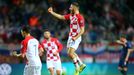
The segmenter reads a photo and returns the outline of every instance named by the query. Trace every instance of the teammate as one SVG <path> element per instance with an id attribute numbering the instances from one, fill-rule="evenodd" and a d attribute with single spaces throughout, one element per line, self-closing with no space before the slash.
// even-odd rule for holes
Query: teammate
<path id="1" fill-rule="evenodd" d="M 47 58 L 46 59 L 47 67 L 51 75 L 54 75 L 54 68 L 56 71 L 57 75 L 61 75 L 62 67 L 61 66 L 61 62 L 60 58 L 59 53 L 62 49 L 63 48 L 62 44 L 58 41 L 58 39 L 51 37 L 51 34 L 49 30 L 45 30 L 44 33 L 44 39 L 41 44 L 44 49 L 44 51 L 45 49 L 47 53 L 46 56 Z"/>
<path id="2" fill-rule="evenodd" d="M 128 61 L 130 54 L 133 50 L 132 51 L 132 46 L 131 42 L 128 42 L 125 35 L 123 35 L 119 38 L 121 39 L 116 42 L 124 47 L 122 48 L 121 53 L 118 69 L 119 69 L 119 70 L 122 74 L 123 75 L 127 75 L 127 69 L 128 71 L 127 64 L 128 66 Z"/>
<path id="3" fill-rule="evenodd" d="M 73 61 L 75 65 L 75 75 L 79 75 L 79 73 L 83 71 L 83 70 L 86 66 L 86 65 L 82 63 L 82 62 L 79 58 L 77 54 L 75 53 L 75 49 L 76 51 L 81 41 L 81 37 L 84 32 L 84 20 L 83 16 L 79 13 L 79 6 L 77 2 L 72 2 L 74 3 L 71 3 L 69 10 L 70 8 L 70 14 L 64 15 L 56 14 L 58 13 L 54 12 L 52 7 L 51 6 L 48 10 L 48 12 L 57 18 L 63 20 L 70 20 L 70 31 L 68 40 L 67 44 L 68 54 L 69 56 Z"/>
<path id="4" fill-rule="evenodd" d="M 43 50 L 41 46 L 40 46 L 38 41 L 33 37 L 30 35 L 30 31 L 28 26 L 27 28 L 26 26 L 22 28 L 21 31 L 22 36 L 25 38 L 21 43 L 21 53 L 19 54 L 15 53 L 17 52 L 13 53 L 14 56 L 18 56 L 19 58 L 19 56 L 25 58 L 26 56 L 27 62 L 24 69 L 24 75 L 41 75 L 41 68 L 42 66 L 41 61 L 39 55 L 39 47 L 42 51 Z"/>

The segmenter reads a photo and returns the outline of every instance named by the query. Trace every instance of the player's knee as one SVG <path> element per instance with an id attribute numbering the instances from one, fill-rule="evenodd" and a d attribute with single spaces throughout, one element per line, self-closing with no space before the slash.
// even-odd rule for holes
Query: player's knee
<path id="1" fill-rule="evenodd" d="M 120 67 L 118 67 L 118 70 L 122 70 L 122 68 Z"/>
<path id="2" fill-rule="evenodd" d="M 73 59 L 74 53 L 69 52 L 68 55 L 71 59 L 72 57 Z"/>
<path id="3" fill-rule="evenodd" d="M 52 73 L 53 75 L 54 71 L 52 68 L 51 68 L 49 68 L 50 73 Z"/>
<path id="4" fill-rule="evenodd" d="M 57 75 L 61 75 L 61 71 L 59 70 L 55 71 L 57 72 Z"/>
<path id="5" fill-rule="evenodd" d="M 68 56 L 72 58 L 73 57 L 73 53 L 70 52 L 69 51 Z"/>
<path id="6" fill-rule="evenodd" d="M 124 69 L 124 71 L 127 71 L 128 70 L 126 66 Z"/>

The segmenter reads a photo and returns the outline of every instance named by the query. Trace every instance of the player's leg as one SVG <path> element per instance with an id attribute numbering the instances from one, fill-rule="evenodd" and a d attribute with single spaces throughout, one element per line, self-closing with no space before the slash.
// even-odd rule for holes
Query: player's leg
<path id="1" fill-rule="evenodd" d="M 53 67 L 52 67 L 48 68 L 48 69 L 50 73 L 50 75 L 54 75 L 54 71 Z"/>
<path id="2" fill-rule="evenodd" d="M 56 73 L 57 75 L 61 75 L 61 70 L 56 70 Z"/>
<path id="3" fill-rule="evenodd" d="M 50 74 L 50 75 L 54 75 L 54 68 L 53 61 L 51 60 L 46 62 L 47 64 L 47 69 L 49 70 Z"/>
<path id="4" fill-rule="evenodd" d="M 118 69 L 123 75 L 123 71 L 124 73 L 122 66 L 121 68 L 119 65 Z"/>
<path id="5" fill-rule="evenodd" d="M 78 62 L 77 58 L 75 54 L 75 49 L 70 47 L 69 49 L 68 47 L 68 54 L 71 59 L 72 59 L 74 64 L 76 68 L 79 68 Z"/>
<path id="6" fill-rule="evenodd" d="M 24 70 L 23 75 L 28 75 L 28 68 L 26 64 Z"/>
<path id="7" fill-rule="evenodd" d="M 72 59 L 74 63 L 76 68 L 78 68 L 79 67 L 77 58 L 75 54 L 75 50 L 77 49 L 76 46 L 78 47 L 78 43 L 77 46 L 75 41 L 74 41 L 69 37 L 67 44 L 67 52 L 68 56 Z"/>
<path id="8" fill-rule="evenodd" d="M 85 69 L 86 65 L 84 64 L 83 63 L 76 53 L 75 54 L 76 56 L 79 64 L 80 66 L 79 72 L 81 72 Z"/>
<path id="9" fill-rule="evenodd" d="M 41 66 L 31 66 L 31 74 L 34 75 L 41 75 Z"/>
<path id="10" fill-rule="evenodd" d="M 123 75 L 127 75 L 127 71 L 128 69 L 129 68 L 125 67 L 123 69 Z"/>
<path id="11" fill-rule="evenodd" d="M 75 49 L 70 47 L 69 49 L 68 47 L 68 54 L 71 59 L 72 59 L 75 66 L 75 71 L 74 75 L 79 75 L 79 66 L 77 58 L 75 54 Z"/>
<path id="12" fill-rule="evenodd" d="M 118 70 L 120 71 L 122 75 L 126 75 L 126 71 L 124 69 L 124 63 L 120 58 Z"/>
<path id="13" fill-rule="evenodd" d="M 76 53 L 74 52 L 75 55 L 77 59 L 78 63 L 80 66 L 79 72 L 81 72 L 85 69 L 86 65 L 84 64 L 83 63 Z M 76 40 L 75 41 L 75 42 L 73 46 L 71 47 L 75 48 L 76 51 L 81 41 L 81 37 L 80 37 Z"/>
<path id="14" fill-rule="evenodd" d="M 55 66 L 54 64 L 55 67 L 54 68 L 56 69 L 56 73 L 57 75 L 61 75 L 62 73 L 61 60 L 60 59 L 56 61 L 55 62 Z"/>

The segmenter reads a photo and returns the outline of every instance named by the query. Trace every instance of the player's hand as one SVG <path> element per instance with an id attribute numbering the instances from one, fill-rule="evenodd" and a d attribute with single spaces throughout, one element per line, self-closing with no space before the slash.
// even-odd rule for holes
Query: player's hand
<path id="1" fill-rule="evenodd" d="M 11 54 L 12 56 L 16 56 L 17 55 L 17 51 L 13 51 Z"/>
<path id="2" fill-rule="evenodd" d="M 123 43 L 119 40 L 117 40 L 116 43 L 120 44 Z"/>
<path id="3" fill-rule="evenodd" d="M 76 37 L 72 37 L 72 39 L 74 42 L 77 38 Z"/>
<path id="4" fill-rule="evenodd" d="M 53 8 L 51 7 L 49 7 L 48 10 L 49 13 L 52 13 L 53 12 Z"/>
<path id="5" fill-rule="evenodd" d="M 57 56 L 58 52 L 54 52 L 53 55 L 56 56 Z"/>
<path id="6" fill-rule="evenodd" d="M 125 67 L 128 63 L 128 61 L 125 61 L 124 64 Z"/>

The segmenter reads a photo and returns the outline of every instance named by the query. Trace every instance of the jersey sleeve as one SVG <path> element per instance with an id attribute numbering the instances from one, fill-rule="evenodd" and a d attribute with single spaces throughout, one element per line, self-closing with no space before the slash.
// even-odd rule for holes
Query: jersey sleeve
<path id="1" fill-rule="evenodd" d="M 80 15 L 78 18 L 78 22 L 80 26 L 80 27 L 84 27 L 85 26 L 85 22 L 84 17 Z"/>
<path id="2" fill-rule="evenodd" d="M 128 49 L 132 49 L 132 43 L 130 42 L 128 43 L 127 44 Z"/>
<path id="3" fill-rule="evenodd" d="M 44 45 L 45 41 L 44 39 L 40 44 L 43 49 L 45 50 L 45 49 Z"/>
<path id="4" fill-rule="evenodd" d="M 23 40 L 21 43 L 21 53 L 24 54 L 26 53 L 27 47 L 27 43 Z"/>
<path id="5" fill-rule="evenodd" d="M 38 49 L 42 48 L 42 46 L 43 45 L 39 44 Z"/>
<path id="6" fill-rule="evenodd" d="M 64 14 L 64 18 L 67 20 L 71 19 L 70 18 L 70 14 L 66 14 L 65 16 Z"/>
<path id="7" fill-rule="evenodd" d="M 55 39 L 55 42 L 58 47 L 58 52 L 59 52 L 63 49 L 63 45 L 60 43 L 58 39 Z"/>

